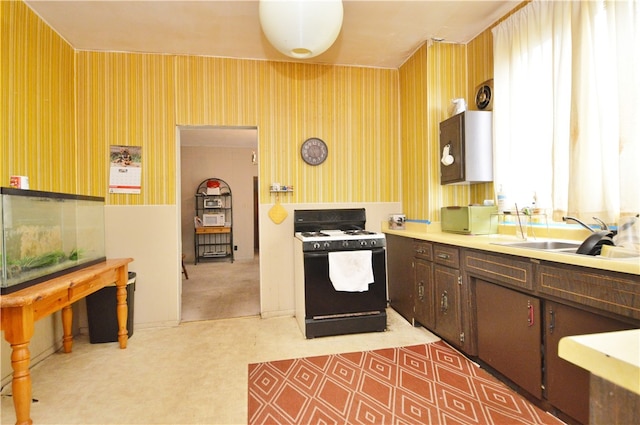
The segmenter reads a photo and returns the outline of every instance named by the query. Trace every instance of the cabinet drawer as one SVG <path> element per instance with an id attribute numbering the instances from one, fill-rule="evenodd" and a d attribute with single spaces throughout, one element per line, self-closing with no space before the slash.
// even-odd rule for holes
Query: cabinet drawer
<path id="1" fill-rule="evenodd" d="M 620 315 L 640 320 L 640 280 L 637 276 L 627 275 L 612 272 L 590 271 L 569 266 L 550 265 L 541 264 L 539 268 L 537 283 L 539 292 L 579 303 L 588 306 Z"/>
<path id="2" fill-rule="evenodd" d="M 433 260 L 435 263 L 443 265 L 454 268 L 459 268 L 459 249 L 451 246 L 435 244 L 433 248 Z"/>
<path id="3" fill-rule="evenodd" d="M 533 290 L 533 265 L 529 262 L 516 260 L 511 257 L 497 255 L 474 251 L 465 251 L 463 254 L 463 263 L 467 272 L 472 275 L 485 278 L 491 282 L 501 283 L 523 289 Z"/>
<path id="4" fill-rule="evenodd" d="M 433 253 L 432 244 L 425 241 L 415 240 L 413 245 L 414 249 L 414 255 L 415 257 L 431 261 L 433 258 Z"/>

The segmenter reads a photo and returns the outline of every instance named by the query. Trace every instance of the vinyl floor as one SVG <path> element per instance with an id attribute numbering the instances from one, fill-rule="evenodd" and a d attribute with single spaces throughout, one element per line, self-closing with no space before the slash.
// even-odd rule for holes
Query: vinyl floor
<path id="1" fill-rule="evenodd" d="M 437 341 L 437 337 L 421 327 L 414 327 L 392 310 L 388 308 L 388 330 L 384 332 L 328 337 L 305 340 L 293 317 L 261 318 L 254 316 L 226 319 L 185 322 L 175 327 L 144 329 L 136 329 L 126 349 L 119 349 L 117 343 L 90 344 L 87 337 L 82 335 L 75 340 L 72 354 L 55 353 L 32 368 L 33 398 L 31 417 L 35 424 L 246 424 L 248 399 L 248 364 L 253 363 L 308 356 L 412 345 Z M 10 385 L 2 391 L 1 424 L 15 424 Z"/>

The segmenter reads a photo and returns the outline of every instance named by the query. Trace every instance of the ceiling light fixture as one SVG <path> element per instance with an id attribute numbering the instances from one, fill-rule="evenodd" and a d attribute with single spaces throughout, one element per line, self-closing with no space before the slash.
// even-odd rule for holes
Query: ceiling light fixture
<path id="1" fill-rule="evenodd" d="M 333 45 L 340 32 L 343 19 L 343 7 L 342 0 L 260 0 L 259 7 L 260 22 L 265 35 L 271 44 L 280 52 L 290 57 L 300 59 L 312 58 L 324 52 Z"/>

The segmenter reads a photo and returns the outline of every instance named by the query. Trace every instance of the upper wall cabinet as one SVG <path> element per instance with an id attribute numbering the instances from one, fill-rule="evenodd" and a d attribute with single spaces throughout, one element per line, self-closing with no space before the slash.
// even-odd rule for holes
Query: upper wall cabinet
<path id="1" fill-rule="evenodd" d="M 489 182 L 493 180 L 492 145 L 492 111 L 466 111 L 455 115 L 440 123 L 440 154 L 441 184 L 456 184 Z"/>

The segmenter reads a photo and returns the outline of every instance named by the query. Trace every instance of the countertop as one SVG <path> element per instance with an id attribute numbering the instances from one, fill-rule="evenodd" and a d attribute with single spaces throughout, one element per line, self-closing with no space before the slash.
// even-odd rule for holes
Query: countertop
<path id="1" fill-rule="evenodd" d="M 632 330 L 565 337 L 559 341 L 559 357 L 589 371 L 593 374 L 609 381 L 621 387 L 640 395 L 640 329 Z"/>
<path id="2" fill-rule="evenodd" d="M 406 222 L 404 230 L 389 229 L 388 222 L 383 221 L 381 225 L 382 232 L 405 237 L 475 249 L 524 257 L 603 270 L 612 271 L 636 275 L 640 275 L 640 261 L 636 258 L 610 258 L 598 256 L 591 256 L 568 253 L 564 253 L 498 245 L 496 243 L 518 242 L 523 240 L 515 235 L 504 234 L 482 235 L 467 235 L 442 232 L 439 223 L 426 224 L 415 222 Z M 581 242 L 584 238 L 584 233 L 575 233 L 579 238 L 571 238 L 565 233 L 561 239 Z M 532 237 L 530 231 L 527 241 L 544 240 L 551 240 L 547 237 Z M 560 240 L 555 235 L 551 234 L 553 240 Z M 538 233 L 545 235 L 545 230 L 539 230 Z"/>

